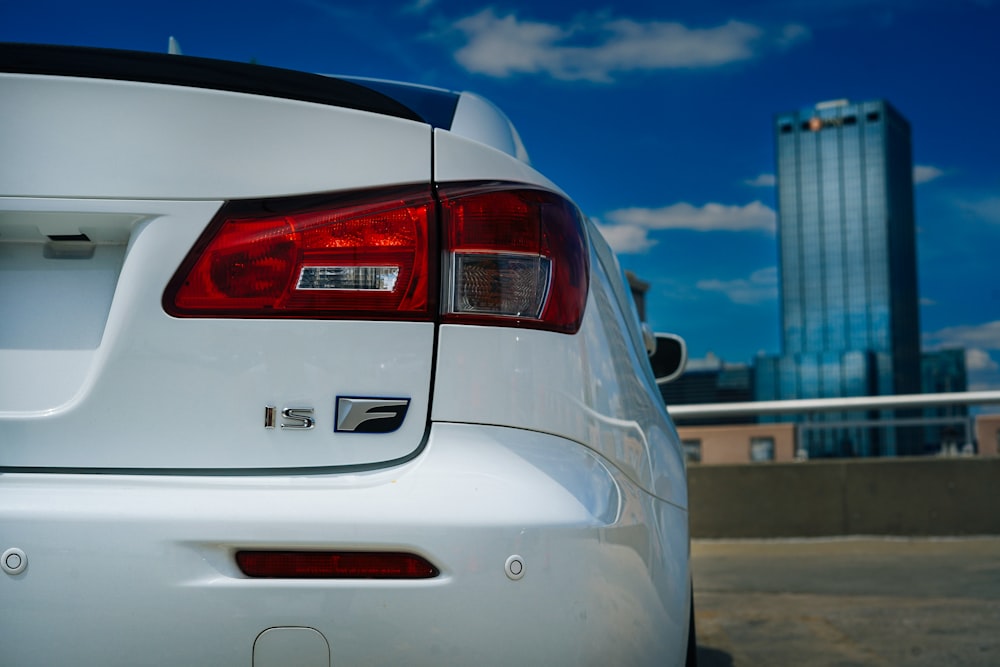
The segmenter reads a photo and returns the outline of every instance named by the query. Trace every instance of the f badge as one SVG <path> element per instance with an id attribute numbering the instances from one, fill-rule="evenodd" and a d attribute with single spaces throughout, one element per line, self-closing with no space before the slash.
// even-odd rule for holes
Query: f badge
<path id="1" fill-rule="evenodd" d="M 335 432 L 374 433 L 390 433 L 401 427 L 406 415 L 410 399 L 393 399 L 349 397 L 338 397 L 336 406 L 335 427 Z"/>

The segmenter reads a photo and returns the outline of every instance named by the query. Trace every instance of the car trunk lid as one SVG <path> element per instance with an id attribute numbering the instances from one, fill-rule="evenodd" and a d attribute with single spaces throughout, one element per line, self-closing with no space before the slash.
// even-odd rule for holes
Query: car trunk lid
<path id="1" fill-rule="evenodd" d="M 0 168 L 0 417 L 0 461 L 6 469 L 253 471 L 323 470 L 377 466 L 407 458 L 419 450 L 426 432 L 435 331 L 430 316 L 320 313 L 300 309 L 284 315 L 166 312 L 165 290 L 200 244 L 219 215 L 249 201 L 259 208 L 304 198 L 327 207 L 386 200 L 400 193 L 398 210 L 423 192 L 430 199 L 431 127 L 418 120 L 369 108 L 170 83 L 21 72 L 0 73 L 0 140 L 7 154 Z M 433 262 L 424 267 L 425 291 L 435 294 Z M 313 281 L 329 263 L 313 263 Z M 354 267 L 385 266 L 385 258 Z"/>

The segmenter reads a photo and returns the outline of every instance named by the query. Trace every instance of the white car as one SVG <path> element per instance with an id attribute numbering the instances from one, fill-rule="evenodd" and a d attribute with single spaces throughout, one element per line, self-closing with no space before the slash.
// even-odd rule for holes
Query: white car
<path id="1" fill-rule="evenodd" d="M 0 54 L 0 665 L 43 665 L 680 665 L 694 658 L 686 480 L 681 444 L 661 402 L 628 288 L 611 249 L 565 193 L 531 167 L 514 127 L 493 105 L 476 95 L 374 81 L 350 80 L 184 56 L 6 44 Z"/>

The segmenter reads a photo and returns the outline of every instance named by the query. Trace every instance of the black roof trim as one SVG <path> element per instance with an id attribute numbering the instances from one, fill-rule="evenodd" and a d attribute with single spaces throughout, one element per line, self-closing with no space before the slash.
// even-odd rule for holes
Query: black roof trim
<path id="1" fill-rule="evenodd" d="M 179 55 L 85 47 L 0 43 L 0 72 L 93 78 L 165 84 L 242 93 L 297 100 L 364 111 L 420 122 L 429 122 L 414 110 L 394 99 L 363 85 L 325 76 L 266 66 Z"/>
<path id="2" fill-rule="evenodd" d="M 454 118 L 460 95 L 454 92 L 430 87 L 389 81 L 369 79 L 361 79 L 348 76 L 342 78 L 382 93 L 399 102 L 418 113 L 424 120 L 436 128 L 450 129 Z"/>

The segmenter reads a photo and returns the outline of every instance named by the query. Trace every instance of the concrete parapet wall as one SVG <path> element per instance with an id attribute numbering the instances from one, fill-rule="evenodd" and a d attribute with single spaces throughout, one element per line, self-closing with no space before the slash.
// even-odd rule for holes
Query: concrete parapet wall
<path id="1" fill-rule="evenodd" d="M 907 459 L 857 459 L 740 465 L 691 465 L 688 470 L 691 536 L 695 538 L 760 538 L 859 535 L 926 536 L 1000 535 L 1000 458 L 911 458 Z"/>

